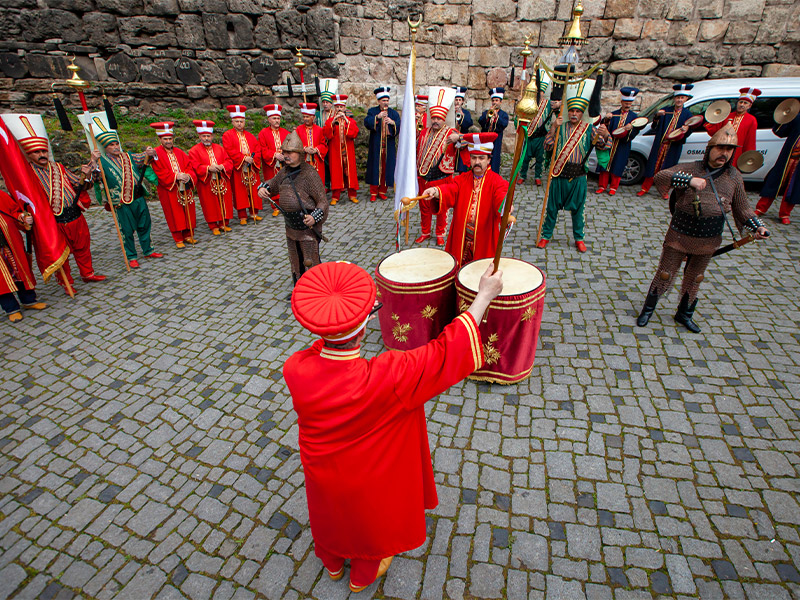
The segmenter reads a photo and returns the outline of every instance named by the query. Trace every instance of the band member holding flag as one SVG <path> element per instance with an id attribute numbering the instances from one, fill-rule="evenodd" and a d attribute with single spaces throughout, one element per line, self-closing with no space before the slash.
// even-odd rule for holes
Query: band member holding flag
<path id="1" fill-rule="evenodd" d="M 491 107 L 483 112 L 478 121 L 481 127 L 483 132 L 493 132 L 499 134 L 495 143 L 491 161 L 491 167 L 494 172 L 499 174 L 501 163 L 501 159 L 502 143 L 504 131 L 509 122 L 509 115 L 500 108 L 504 97 L 505 89 L 501 87 L 497 87 L 490 90 L 490 95 Z"/>
<path id="2" fill-rule="evenodd" d="M 191 148 L 188 154 L 191 168 L 196 175 L 196 185 L 202 211 L 205 219 L 213 235 L 220 235 L 220 230 L 230 231 L 229 222 L 232 217 L 232 187 L 230 179 L 233 169 L 233 164 L 222 146 L 213 142 L 214 122 L 209 120 L 193 120 L 201 142 Z"/>
<path id="3" fill-rule="evenodd" d="M 324 127 L 324 135 L 328 144 L 328 155 L 331 183 L 332 199 L 330 204 L 335 205 L 339 200 L 343 191 L 347 192 L 350 200 L 354 203 L 358 203 L 356 193 L 359 188 L 356 162 L 354 141 L 358 134 L 359 129 L 355 120 L 346 114 L 347 95 L 338 94 L 333 97 L 333 103 L 335 111 L 334 116 L 327 121 Z"/>
<path id="4" fill-rule="evenodd" d="M 305 149 L 301 140 L 296 132 L 291 132 L 283 143 L 285 165 L 272 180 L 261 185 L 258 193 L 262 199 L 267 200 L 272 196 L 280 194 L 281 198 L 280 211 L 284 217 L 286 238 L 294 284 L 312 266 L 320 264 L 319 245 L 322 238 L 322 225 L 327 218 L 329 206 L 322 181 L 315 168 L 305 161 Z"/>
<path id="5" fill-rule="evenodd" d="M 258 136 L 259 145 L 261 149 L 261 161 L 264 181 L 269 181 L 279 172 L 284 163 L 284 156 L 282 150 L 282 143 L 290 132 L 281 126 L 282 113 L 283 107 L 278 104 L 270 104 L 263 107 L 267 115 L 268 127 L 262 129 Z M 276 195 L 271 199 L 278 204 L 280 198 Z M 272 216 L 277 216 L 280 212 L 274 208 Z"/>
<path id="6" fill-rule="evenodd" d="M 613 139 L 611 145 L 608 165 L 600 171 L 598 187 L 595 193 L 600 194 L 608 188 L 609 195 L 615 195 L 628 162 L 632 141 L 640 130 L 633 127 L 632 122 L 638 115 L 630 109 L 639 91 L 636 87 L 627 86 L 620 89 L 621 97 L 620 108 L 606 115 L 607 127 Z M 618 132 L 621 128 L 622 132 Z"/>
<path id="7" fill-rule="evenodd" d="M 133 154 L 121 150 L 120 141 L 116 131 L 108 129 L 100 128 L 95 135 L 96 140 L 104 148 L 105 156 L 98 150 L 92 153 L 94 159 L 100 162 L 105 173 L 109 193 L 115 208 L 121 232 L 123 236 L 125 253 L 131 268 L 139 268 L 134 238 L 136 232 L 143 254 L 148 258 L 162 258 L 162 254 L 154 250 L 151 241 L 151 217 L 144 196 L 144 188 L 140 185 L 146 166 L 146 157 L 152 155 L 153 149 L 148 146 L 144 152 Z M 110 209 L 104 201 L 105 197 L 96 181 L 95 186 L 96 197 Z"/>
<path id="8" fill-rule="evenodd" d="M 315 124 L 315 115 L 317 107 L 316 103 L 300 103 L 302 122 L 295 130 L 304 146 L 305 160 L 307 162 L 316 169 L 320 177 L 321 181 L 325 182 L 325 158 L 327 155 L 328 149 L 323 130 L 321 126 Z"/>
<path id="9" fill-rule="evenodd" d="M 191 168 L 188 155 L 182 150 L 174 146 L 174 122 L 158 122 L 150 124 L 162 143 L 150 153 L 152 158 L 151 167 L 157 178 L 157 191 L 168 226 L 177 248 L 181 249 L 185 247 L 185 243 L 197 244 L 194 234 L 196 226 L 196 212 L 194 198 L 194 189 L 196 176 Z"/>
<path id="10" fill-rule="evenodd" d="M 222 138 L 222 144 L 227 154 L 233 162 L 234 170 L 232 177 L 233 189 L 233 200 L 241 225 L 246 225 L 248 213 L 256 222 L 263 219 L 257 214 L 262 208 L 262 203 L 256 192 L 260 183 L 261 151 L 258 141 L 254 135 L 245 130 L 245 115 L 246 107 L 242 105 L 228 105 L 227 109 L 231 117 L 233 128 L 223 133 Z"/>
<path id="11" fill-rule="evenodd" d="M 397 111 L 389 107 L 390 95 L 390 88 L 385 85 L 374 90 L 379 106 L 369 108 L 364 121 L 365 125 L 370 132 L 369 137 L 369 147 L 366 174 L 365 180 L 370 187 L 370 201 L 375 202 L 379 196 L 384 201 L 387 197 L 388 188 L 394 186 L 394 175 L 396 160 L 396 149 L 397 139 L 400 129 L 400 116 Z"/>
<path id="12" fill-rule="evenodd" d="M 493 257 L 497 247 L 503 202 L 508 190 L 509 183 L 489 168 L 494 143 L 498 136 L 494 133 L 474 133 L 463 136 L 468 145 L 472 170 L 469 172 L 460 174 L 436 186 L 427 188 L 422 195 L 429 199 L 439 199 L 440 213 L 445 213 L 450 208 L 454 209 L 450 230 L 445 248 L 457 261 L 459 267 L 474 260 Z"/>
<path id="13" fill-rule="evenodd" d="M 738 144 L 737 134 L 731 124 L 727 124 L 708 141 L 704 157 L 701 161 L 680 164 L 656 174 L 655 184 L 662 196 L 667 196 L 672 188 L 673 217 L 666 235 L 659 264 L 649 289 L 644 306 L 637 320 L 637 326 L 647 326 L 659 299 L 667 293 L 684 260 L 680 303 L 673 319 L 695 334 L 701 329 L 693 320 L 700 283 L 704 280 L 704 273 L 712 257 L 720 246 L 726 226 L 732 232 L 725 213 L 732 213 L 738 231 L 746 230 L 756 239 L 763 239 L 769 236 L 769 232 L 750 207 L 740 172 L 732 166 L 732 159 Z"/>

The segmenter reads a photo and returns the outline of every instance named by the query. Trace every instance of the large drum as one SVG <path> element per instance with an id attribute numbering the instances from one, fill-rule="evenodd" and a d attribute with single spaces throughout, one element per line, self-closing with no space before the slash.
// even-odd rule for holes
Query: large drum
<path id="1" fill-rule="evenodd" d="M 376 268 L 377 296 L 384 306 L 378 313 L 383 340 L 388 349 L 407 350 L 419 347 L 436 338 L 447 324 L 455 317 L 455 294 L 454 281 L 457 269 L 455 259 L 447 252 L 433 248 L 411 248 L 384 258 Z"/>
<path id="2" fill-rule="evenodd" d="M 493 300 L 483 320 L 479 325 L 485 360 L 484 366 L 470 375 L 472 379 L 508 384 L 520 381 L 528 377 L 533 367 L 544 306 L 545 288 L 545 274 L 537 267 L 521 260 L 510 258 L 501 258 L 499 267 L 503 274 L 504 285 L 502 294 Z M 489 258 L 472 262 L 462 267 L 457 276 L 455 285 L 458 298 L 458 312 L 464 312 L 475 298 L 480 278 L 493 259 Z"/>

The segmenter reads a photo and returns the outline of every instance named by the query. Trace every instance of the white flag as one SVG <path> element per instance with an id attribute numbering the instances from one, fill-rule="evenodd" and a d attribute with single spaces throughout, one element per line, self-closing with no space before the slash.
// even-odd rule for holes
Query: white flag
<path id="1" fill-rule="evenodd" d="M 401 208 L 401 198 L 406 197 L 414 197 L 418 195 L 416 144 L 416 128 L 414 88 L 414 53 L 412 49 L 409 61 L 402 108 L 400 132 L 398 137 L 397 158 L 395 168 L 395 212 Z"/>

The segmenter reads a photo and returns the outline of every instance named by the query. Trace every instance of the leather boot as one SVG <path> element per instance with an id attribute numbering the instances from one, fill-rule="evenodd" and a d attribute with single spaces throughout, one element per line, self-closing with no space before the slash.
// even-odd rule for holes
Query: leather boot
<path id="1" fill-rule="evenodd" d="M 693 301 L 690 306 L 688 294 L 685 293 L 681 299 L 677 312 L 674 317 L 675 321 L 685 326 L 691 333 L 698 333 L 702 330 L 693 320 L 693 316 L 697 303 L 697 298 Z"/>
<path id="2" fill-rule="evenodd" d="M 644 327 L 648 324 L 658 302 L 658 295 L 653 292 L 649 292 L 646 298 L 645 303 L 639 316 L 638 316 L 636 324 L 640 327 Z"/>

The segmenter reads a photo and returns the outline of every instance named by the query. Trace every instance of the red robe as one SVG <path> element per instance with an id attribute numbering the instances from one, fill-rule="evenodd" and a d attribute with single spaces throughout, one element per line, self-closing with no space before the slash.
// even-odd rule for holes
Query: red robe
<path id="1" fill-rule="evenodd" d="M 287 129 L 281 128 L 275 130 L 270 127 L 266 127 L 259 132 L 258 140 L 261 151 L 264 181 L 269 181 L 275 176 L 282 167 L 283 163 L 278 161 L 275 156 L 276 153 L 282 153 L 281 145 L 289 133 Z"/>
<path id="2" fill-rule="evenodd" d="M 369 360 L 359 357 L 359 350 L 331 350 L 318 340 L 309 348 L 295 353 L 285 363 L 283 372 L 298 417 L 300 454 L 304 470 L 310 523 L 314 542 L 335 555 L 348 558 L 379 559 L 413 549 L 423 544 L 426 537 L 425 509 L 433 509 L 438 503 L 427 436 L 424 403 L 463 379 L 483 364 L 483 351 L 477 325 L 470 313 L 464 313 L 447 326 L 438 338 L 415 350 L 385 352 Z"/>
<path id="3" fill-rule="evenodd" d="M 258 141 L 252 134 L 246 131 L 239 133 L 234 128 L 222 134 L 222 144 L 225 151 L 232 161 L 234 169 L 232 178 L 233 186 L 233 197 L 234 205 L 237 210 L 251 209 L 251 198 L 256 211 L 262 210 L 262 202 L 257 193 L 257 188 L 260 183 L 261 151 Z M 245 175 L 243 171 L 244 159 L 247 154 L 253 156 L 255 162 L 249 167 L 249 172 Z M 244 180 L 245 176 L 248 180 L 251 194 L 248 193 L 248 187 Z"/>
<path id="4" fill-rule="evenodd" d="M 499 229 L 502 216 L 499 212 L 507 193 L 509 182 L 488 168 L 486 174 L 479 180 L 475 180 L 472 171 L 463 173 L 438 186 L 440 198 L 440 212 L 445 213 L 450 208 L 454 209 L 450 231 L 447 240 L 445 250 L 455 258 L 459 266 L 478 259 L 494 257 L 499 237 Z M 472 232 L 472 239 L 470 244 L 468 238 L 468 229 Z"/>
<path id="5" fill-rule="evenodd" d="M 182 150 L 174 146 L 170 152 L 160 145 L 156 148 L 157 160 L 152 161 L 150 165 L 158 179 L 157 191 L 169 229 L 176 241 L 182 241 L 181 232 L 187 232 L 196 228 L 196 214 L 194 202 L 194 188 L 196 181 L 196 176 L 191 167 L 188 155 Z M 180 187 L 176 176 L 180 173 L 187 173 L 192 179 L 184 184 L 184 192 L 180 192 Z"/>
<path id="6" fill-rule="evenodd" d="M 324 134 L 323 128 L 317 125 L 313 125 L 309 128 L 302 124 L 296 128 L 296 132 L 300 138 L 304 147 L 312 146 L 319 150 L 319 154 L 315 155 L 306 154 L 306 161 L 314 167 L 319 174 L 322 181 L 325 182 L 325 163 L 324 159 L 328 152 L 328 148 Z"/>
<path id="7" fill-rule="evenodd" d="M 458 133 L 455 129 L 443 127 L 436 133 L 430 128 L 423 130 L 417 138 L 417 172 L 419 177 L 423 178 L 438 165 L 438 169 L 445 174 L 452 174 L 455 168 L 458 151 L 455 144 L 448 144 L 447 139 L 451 134 Z M 427 141 L 431 137 L 430 145 Z"/>
<path id="8" fill-rule="evenodd" d="M 202 210 L 206 221 L 210 226 L 219 224 L 232 218 L 232 187 L 230 179 L 233 168 L 233 163 L 221 145 L 214 143 L 207 147 L 199 143 L 190 149 L 189 154 L 190 164 L 197 177 L 196 184 Z M 218 173 L 216 178 L 207 170 L 211 164 L 224 166 L 223 173 Z M 224 210 L 224 215 L 222 214 L 221 203 Z"/>
<path id="9" fill-rule="evenodd" d="M 24 230 L 18 219 L 23 210 L 21 206 L 8 194 L 0 189 L 0 230 L 0 234 L 5 240 L 5 244 L 0 244 L 0 294 L 6 294 L 15 292 L 22 288 L 28 290 L 35 289 L 36 281 L 31 266 L 30 260 L 25 251 L 24 243 L 20 232 Z"/>
<path id="10" fill-rule="evenodd" d="M 329 119 L 324 126 L 324 136 L 328 143 L 330 176 L 331 180 L 331 190 L 359 189 L 358 178 L 355 156 L 354 139 L 358 136 L 359 129 L 355 119 L 348 117 L 344 117 L 347 126 L 343 126 L 343 118 Z"/>
<path id="11" fill-rule="evenodd" d="M 739 147 L 735 149 L 731 164 L 737 166 L 738 157 L 744 152 L 756 149 L 757 119 L 747 111 L 742 116 L 733 111 L 722 123 L 712 124 L 706 123 L 704 126 L 708 133 L 712 136 L 726 124 L 731 123 L 736 130 L 737 134 Z"/>

